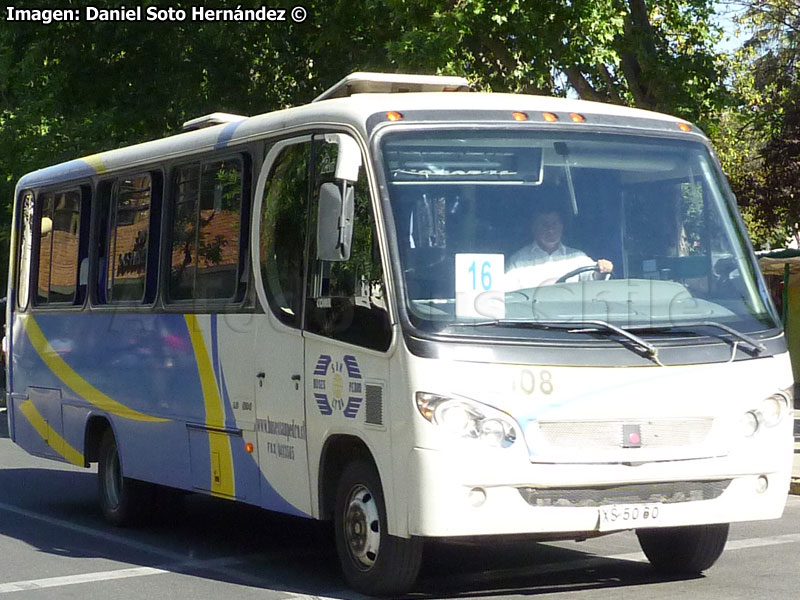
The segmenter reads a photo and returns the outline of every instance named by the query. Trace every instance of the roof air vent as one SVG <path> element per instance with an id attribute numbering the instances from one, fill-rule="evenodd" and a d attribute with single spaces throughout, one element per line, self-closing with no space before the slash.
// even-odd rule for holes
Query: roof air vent
<path id="1" fill-rule="evenodd" d="M 359 93 L 387 93 L 420 92 L 470 91 L 470 85 L 466 78 L 453 76 L 438 76 L 403 74 L 357 72 L 349 75 L 314 99 L 313 102 L 334 98 L 345 97 Z"/>
<path id="2" fill-rule="evenodd" d="M 182 130 L 185 131 L 190 131 L 243 120 L 247 118 L 245 116 L 219 112 L 213 113 L 192 119 L 183 123 Z"/>

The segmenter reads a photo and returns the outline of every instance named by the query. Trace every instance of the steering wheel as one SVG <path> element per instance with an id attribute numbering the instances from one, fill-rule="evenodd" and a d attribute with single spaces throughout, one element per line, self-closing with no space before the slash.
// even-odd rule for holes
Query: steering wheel
<path id="1" fill-rule="evenodd" d="M 589 265 L 580 267 L 572 270 L 558 278 L 555 283 L 563 283 L 570 278 L 581 273 L 593 271 L 600 272 L 600 269 L 597 263 L 592 264 L 594 265 Z M 606 279 L 610 278 L 610 273 L 606 273 Z"/>

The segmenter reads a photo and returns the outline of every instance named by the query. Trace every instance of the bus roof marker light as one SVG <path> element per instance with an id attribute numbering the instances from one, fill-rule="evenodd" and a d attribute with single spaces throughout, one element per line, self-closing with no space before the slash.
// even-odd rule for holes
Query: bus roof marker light
<path id="1" fill-rule="evenodd" d="M 692 132 L 692 128 L 689 124 L 685 123 L 679 122 L 678 121 L 677 126 L 681 131 L 686 132 Z"/>
<path id="2" fill-rule="evenodd" d="M 386 113 L 386 118 L 390 121 L 399 121 L 403 119 L 403 114 L 395 111 L 389 111 L 387 112 Z"/>
<path id="3" fill-rule="evenodd" d="M 542 115 L 543 119 L 548 122 L 556 122 L 560 119 L 559 118 L 555 113 L 547 112 L 543 112 Z"/>
<path id="4" fill-rule="evenodd" d="M 586 122 L 586 118 L 582 114 L 576 113 L 569 113 L 570 118 L 573 122 L 580 123 L 584 123 Z"/>
<path id="5" fill-rule="evenodd" d="M 254 451 L 254 446 L 251 442 L 247 442 L 246 444 L 245 442 L 245 449 L 247 453 L 253 453 Z"/>
<path id="6" fill-rule="evenodd" d="M 526 121 L 528 120 L 528 116 L 526 113 L 517 111 L 512 113 L 512 118 L 516 121 Z"/>

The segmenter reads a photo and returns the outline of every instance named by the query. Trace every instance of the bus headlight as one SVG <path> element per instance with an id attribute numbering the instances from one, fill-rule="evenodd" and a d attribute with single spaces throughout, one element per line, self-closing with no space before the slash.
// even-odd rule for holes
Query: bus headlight
<path id="1" fill-rule="evenodd" d="M 781 422 L 789 410 L 789 400 L 783 393 L 774 394 L 762 401 L 759 412 L 764 425 L 768 427 L 773 427 Z"/>
<path id="2" fill-rule="evenodd" d="M 516 441 L 517 435 L 515 425 L 508 416 L 501 412 L 475 402 L 421 392 L 416 392 L 416 399 L 417 408 L 422 416 L 430 422 L 441 427 L 451 434 L 462 438 L 478 440 L 483 442 L 492 447 L 505 448 L 509 447 Z"/>
<path id="3" fill-rule="evenodd" d="M 748 411 L 742 416 L 741 423 L 741 432 L 744 437 L 752 437 L 758 431 L 759 425 L 759 419 L 755 411 Z"/>

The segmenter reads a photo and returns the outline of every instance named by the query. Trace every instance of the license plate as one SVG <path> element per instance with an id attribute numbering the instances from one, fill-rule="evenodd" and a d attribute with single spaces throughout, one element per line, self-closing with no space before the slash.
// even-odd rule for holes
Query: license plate
<path id="1" fill-rule="evenodd" d="M 649 526 L 657 523 L 661 515 L 662 509 L 662 504 L 631 504 L 609 505 L 600 507 L 599 511 L 600 515 L 599 526 L 599 531 L 607 531 Z"/>

